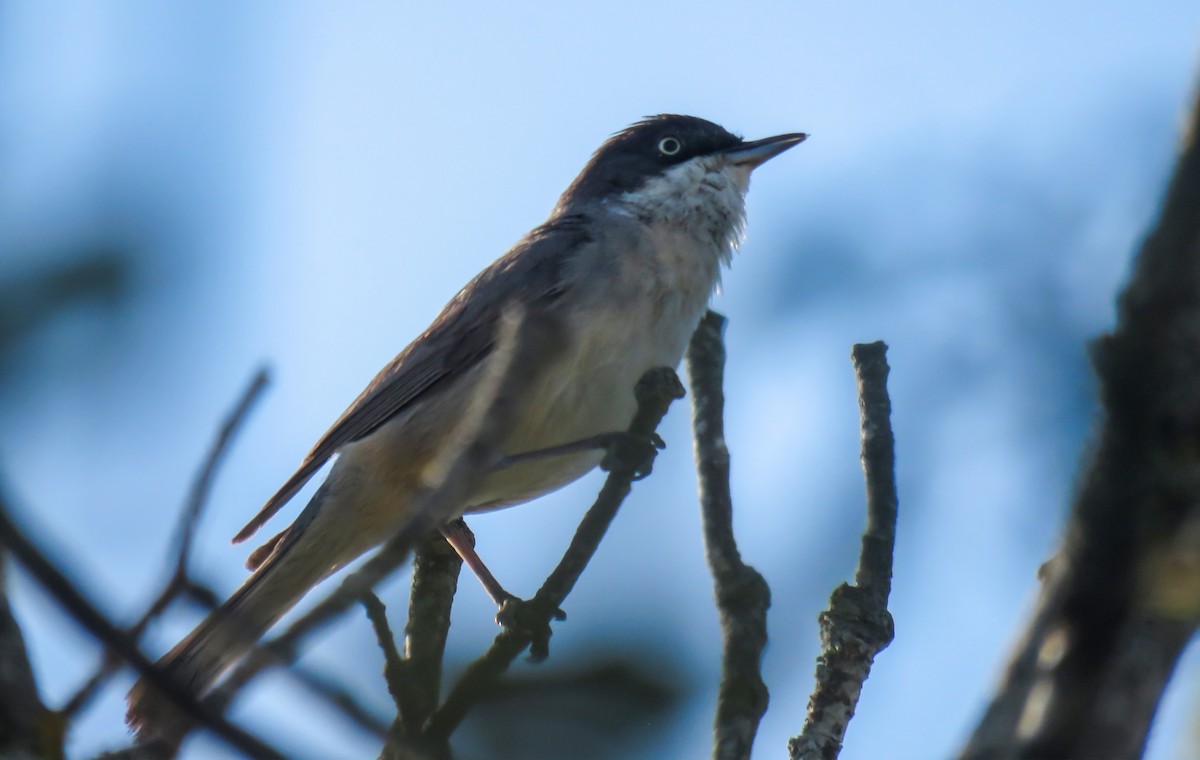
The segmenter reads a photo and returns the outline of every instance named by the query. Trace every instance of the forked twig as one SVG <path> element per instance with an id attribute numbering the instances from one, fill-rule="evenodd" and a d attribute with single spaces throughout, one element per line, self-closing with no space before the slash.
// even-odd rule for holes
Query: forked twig
<path id="1" fill-rule="evenodd" d="M 761 660 L 767 641 L 766 619 L 771 591 L 760 573 L 742 561 L 733 532 L 733 507 L 730 486 L 730 456 L 725 439 L 723 413 L 724 405 L 723 376 L 725 361 L 724 335 L 725 317 L 710 310 L 701 322 L 688 347 L 687 364 L 693 395 L 694 443 L 706 548 L 723 635 L 722 671 L 714 727 L 713 757 L 719 760 L 738 760 L 749 757 L 760 720 L 767 708 L 768 692 L 761 674 Z"/>
<path id="2" fill-rule="evenodd" d="M 257 737 L 235 725 L 201 702 L 166 673 L 159 669 L 143 654 L 130 636 L 108 620 L 46 556 L 27 539 L 10 517 L 8 508 L 0 495 L 0 541 L 50 595 L 62 606 L 64 610 L 102 644 L 116 653 L 192 720 L 210 730 L 220 739 L 252 758 L 284 758 L 282 754 Z"/>
<path id="3" fill-rule="evenodd" d="M 816 686 L 810 698 L 807 717 L 801 734 L 788 742 L 791 760 L 833 760 L 840 753 L 842 742 L 875 656 L 891 642 L 895 632 L 887 604 L 891 586 L 897 507 L 894 467 L 894 440 L 890 419 L 891 406 L 886 387 L 888 369 L 885 344 L 881 342 L 854 345 L 852 355 L 858 380 L 861 421 L 862 462 L 866 483 L 868 517 L 854 585 L 842 583 L 832 594 L 830 608 L 819 617 L 823 650 L 817 661 Z"/>
<path id="4" fill-rule="evenodd" d="M 139 641 L 147 626 L 167 609 L 178 596 L 192 593 L 194 584 L 189 575 L 188 568 L 194 536 L 219 466 L 238 432 L 269 383 L 269 371 L 264 367 L 257 371 L 243 392 L 238 402 L 222 424 L 193 483 L 176 529 L 173 568 L 167 582 L 144 613 L 126 632 L 132 641 Z M 95 673 L 69 698 L 60 712 L 69 720 L 88 704 L 103 685 L 107 683 L 120 667 L 122 660 L 111 652 L 106 652 L 103 660 Z"/>

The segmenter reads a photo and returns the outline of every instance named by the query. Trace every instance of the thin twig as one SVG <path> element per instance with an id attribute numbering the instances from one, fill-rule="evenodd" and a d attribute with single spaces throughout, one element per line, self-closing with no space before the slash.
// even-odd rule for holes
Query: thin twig
<path id="1" fill-rule="evenodd" d="M 112 677 L 120 667 L 121 660 L 109 652 L 105 652 L 101 665 L 97 669 L 74 693 L 59 712 L 64 718 L 69 720 L 88 705 L 99 691 Z"/>
<path id="2" fill-rule="evenodd" d="M 337 709 L 350 721 L 367 731 L 381 737 L 387 736 L 388 723 L 361 702 L 344 685 L 337 683 L 325 675 L 297 664 L 286 670 L 287 676 L 314 695 L 324 700 Z M 210 613 L 220 605 L 220 598 L 212 589 L 202 582 L 188 577 L 179 595 L 194 603 L 206 613 Z M 97 676 L 105 675 L 102 670 Z"/>
<path id="3" fill-rule="evenodd" d="M 218 468 L 238 432 L 269 383 L 269 371 L 263 366 L 256 372 L 234 408 L 227 416 L 220 428 L 193 483 L 176 529 L 173 568 L 167 582 L 140 618 L 126 630 L 132 641 L 139 641 L 149 623 L 161 615 L 174 600 L 189 590 L 188 568 L 192 543 Z M 60 712 L 68 720 L 91 702 L 98 691 L 119 669 L 122 660 L 107 651 L 99 668 L 68 700 Z"/>
<path id="4" fill-rule="evenodd" d="M 445 740 L 475 704 L 507 669 L 520 653 L 532 645 L 531 653 L 534 660 L 544 656 L 549 634 L 549 621 L 560 616 L 559 609 L 595 552 L 638 472 L 637 462 L 611 470 L 598 497 L 583 519 L 561 561 L 532 599 L 518 608 L 524 624 L 509 626 L 495 638 L 489 650 L 469 666 L 439 709 L 432 716 L 426 726 L 426 735 L 433 740 Z M 649 440 L 672 402 L 684 396 L 684 390 L 673 370 L 659 368 L 648 371 L 638 383 L 635 392 L 639 407 L 628 431 L 634 436 Z"/>
<path id="5" fill-rule="evenodd" d="M 325 700 L 340 711 L 349 720 L 365 730 L 381 738 L 387 735 L 388 725 L 386 721 L 359 702 L 356 696 L 345 687 L 332 681 L 326 676 L 295 664 L 286 670 L 288 676 L 313 694 Z"/>
<path id="6" fill-rule="evenodd" d="M 771 591 L 760 573 L 742 561 L 733 532 L 733 507 L 730 486 L 730 456 L 725 439 L 723 413 L 724 404 L 723 379 L 725 356 L 723 333 L 726 322 L 724 316 L 710 310 L 701 322 L 688 347 L 687 366 L 693 394 L 694 442 L 707 557 L 712 575 L 723 638 L 722 672 L 715 716 L 713 758 L 720 760 L 749 759 L 757 729 L 768 703 L 768 691 L 761 674 L 761 661 L 767 641 L 766 620 Z"/>
<path id="7" fill-rule="evenodd" d="M 209 495 L 218 468 L 240 428 L 268 385 L 270 380 L 267 368 L 262 366 L 255 374 L 236 406 L 223 423 L 206 459 L 190 490 L 187 502 L 176 531 L 175 542 L 176 550 L 175 575 L 182 578 L 186 576 L 196 529 Z"/>
<path id="8" fill-rule="evenodd" d="M 326 675 L 297 664 L 286 670 L 286 675 L 314 695 L 325 700 L 331 705 L 341 711 L 347 719 L 369 732 L 381 737 L 387 736 L 387 722 L 362 703 L 343 685 L 335 682 Z M 206 613 L 210 613 L 219 607 L 221 599 L 210 587 L 200 581 L 189 578 L 181 595 L 194 603 Z"/>
<path id="9" fill-rule="evenodd" d="M 855 578 L 856 585 L 841 584 L 833 593 L 829 610 L 820 616 L 823 650 L 817 663 L 816 686 L 810 698 L 806 720 L 802 733 L 789 742 L 789 755 L 794 760 L 833 760 L 840 753 L 842 742 L 875 656 L 894 639 L 894 625 L 887 606 L 891 585 L 897 506 L 894 466 L 894 441 L 890 420 L 891 407 L 886 386 L 888 371 L 885 343 L 881 342 L 854 345 L 852 352 L 858 382 L 861 419 L 862 464 L 866 481 L 868 517 Z"/>
<path id="10" fill-rule="evenodd" d="M 108 620 L 48 558 L 27 539 L 10 517 L 7 506 L 0 494 L 0 541 L 66 612 L 99 641 L 127 662 L 159 692 L 192 720 L 208 729 L 221 740 L 248 756 L 256 758 L 283 758 L 282 754 L 245 730 L 233 724 L 203 704 L 168 674 L 156 667 L 141 651 L 128 635 Z"/>
<path id="11" fill-rule="evenodd" d="M 404 670 L 402 658 L 396 646 L 387 618 L 386 607 L 376 594 L 368 592 L 361 600 L 376 636 L 377 642 L 384 655 L 384 674 L 389 693 L 399 714 L 402 708 L 401 690 L 404 679 Z"/>

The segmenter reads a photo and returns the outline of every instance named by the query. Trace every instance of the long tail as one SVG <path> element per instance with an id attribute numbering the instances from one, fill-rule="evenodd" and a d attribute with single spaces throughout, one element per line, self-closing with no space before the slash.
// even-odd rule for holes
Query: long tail
<path id="1" fill-rule="evenodd" d="M 304 518 L 314 512 L 322 495 L 318 493 L 310 505 L 278 544 L 270 556 L 227 601 L 205 619 L 185 638 L 158 661 L 157 665 L 193 694 L 200 695 L 228 668 L 249 651 L 264 633 L 332 569 L 330 559 L 304 545 L 304 529 L 310 521 Z M 128 695 L 127 722 L 143 736 L 172 736 L 181 718 L 171 704 L 143 679 L 139 679 Z"/>

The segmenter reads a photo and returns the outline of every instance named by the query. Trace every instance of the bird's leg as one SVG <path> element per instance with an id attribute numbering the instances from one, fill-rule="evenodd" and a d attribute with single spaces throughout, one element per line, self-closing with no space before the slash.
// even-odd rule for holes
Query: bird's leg
<path id="1" fill-rule="evenodd" d="M 524 631 L 530 636 L 533 645 L 531 657 L 536 660 L 544 659 L 548 648 L 548 641 L 551 634 L 550 620 L 566 620 L 566 614 L 560 608 L 547 611 L 528 601 L 523 600 L 508 592 L 502 587 L 474 550 L 474 537 L 464 520 L 459 518 L 443 526 L 440 530 L 443 536 L 474 573 L 498 607 L 496 622 L 506 628 Z"/>
<path id="2" fill-rule="evenodd" d="M 505 590 L 490 571 L 474 549 L 474 537 L 463 519 L 459 518 L 440 527 L 441 534 L 472 571 L 498 607 L 502 607 L 506 601 L 518 598 Z"/>
<path id="3" fill-rule="evenodd" d="M 523 462 L 581 452 L 596 449 L 603 449 L 607 452 L 600 465 L 603 470 L 611 472 L 624 470 L 632 473 L 636 481 L 650 474 L 657 451 L 665 448 L 665 443 L 656 432 L 644 437 L 626 432 L 610 432 L 563 444 L 503 457 L 497 465 L 496 469 L 503 469 Z"/>

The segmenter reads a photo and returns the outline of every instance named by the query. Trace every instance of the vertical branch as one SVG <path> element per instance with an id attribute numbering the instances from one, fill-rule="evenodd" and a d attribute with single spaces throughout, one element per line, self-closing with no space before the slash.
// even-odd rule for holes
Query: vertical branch
<path id="1" fill-rule="evenodd" d="M 416 554 L 406 630 L 405 651 L 406 672 L 409 678 L 402 705 L 402 718 L 407 732 L 416 736 L 437 707 L 440 692 L 443 657 L 450 624 L 451 608 L 457 588 L 462 559 L 439 533 L 431 536 Z"/>
<path id="2" fill-rule="evenodd" d="M 861 458 L 866 484 L 867 508 L 867 528 L 863 535 L 860 557 L 856 572 L 856 584 L 875 597 L 881 612 L 885 614 L 892 583 L 893 556 L 898 509 L 895 475 L 894 438 L 890 422 L 891 406 L 886 384 L 890 369 L 886 359 L 887 346 L 881 341 L 869 344 L 854 344 L 852 352 L 859 392 L 861 428 Z"/>
<path id="3" fill-rule="evenodd" d="M 440 534 L 434 533 L 416 551 L 405 639 L 405 655 L 401 663 L 401 679 L 394 683 L 389 677 L 389 685 L 397 704 L 397 715 L 381 755 L 381 760 L 404 760 L 416 754 L 419 748 L 431 755 L 448 755 L 448 747 L 435 741 L 429 747 L 423 737 L 423 728 L 436 708 L 440 694 L 444 652 L 450 624 L 450 614 L 463 561 Z"/>
<path id="4" fill-rule="evenodd" d="M 761 662 L 767 639 L 766 618 L 771 595 L 763 576 L 742 561 L 733 533 L 733 509 L 730 485 L 730 456 L 725 439 L 723 416 L 723 376 L 725 361 L 723 335 L 726 319 L 710 310 L 700 323 L 687 349 L 687 367 L 693 394 L 694 442 L 707 556 L 712 575 L 723 637 L 722 671 L 714 727 L 713 759 L 722 760 L 749 758 L 757 730 L 768 703 L 768 691 L 761 675 Z"/>
<path id="5" fill-rule="evenodd" d="M 885 384 L 889 370 L 886 360 L 886 345 L 882 342 L 854 345 L 852 355 L 858 380 L 861 427 L 862 462 L 866 482 L 868 517 L 856 573 L 856 585 L 841 584 L 832 594 L 830 608 L 819 617 L 823 650 L 817 661 L 816 685 L 810 699 L 806 720 L 801 734 L 788 742 L 791 760 L 832 760 L 837 757 L 875 656 L 894 639 L 893 621 L 886 607 L 891 587 L 897 504 L 894 470 L 894 441 L 890 420 L 891 407 Z"/>
<path id="6" fill-rule="evenodd" d="M 62 758 L 64 738 L 61 719 L 44 706 L 40 698 L 22 633 L 9 604 L 7 592 L 7 552 L 0 545 L 0 757 L 27 760 L 35 758 Z"/>
<path id="7" fill-rule="evenodd" d="M 1047 567 L 1038 604 L 1001 684 L 962 756 L 966 758 L 1023 757 L 1132 757 L 1141 754 L 1157 704 L 1180 654 L 1200 621 L 1200 458 L 1196 453 L 1200 434 L 1200 171 L 1200 99 L 1193 106 L 1190 123 L 1156 224 L 1146 236 L 1118 305 L 1118 319 L 1113 331 L 1092 343 L 1091 357 L 1099 382 L 1104 418 L 1091 457 L 1085 466 L 1061 548 Z"/>

